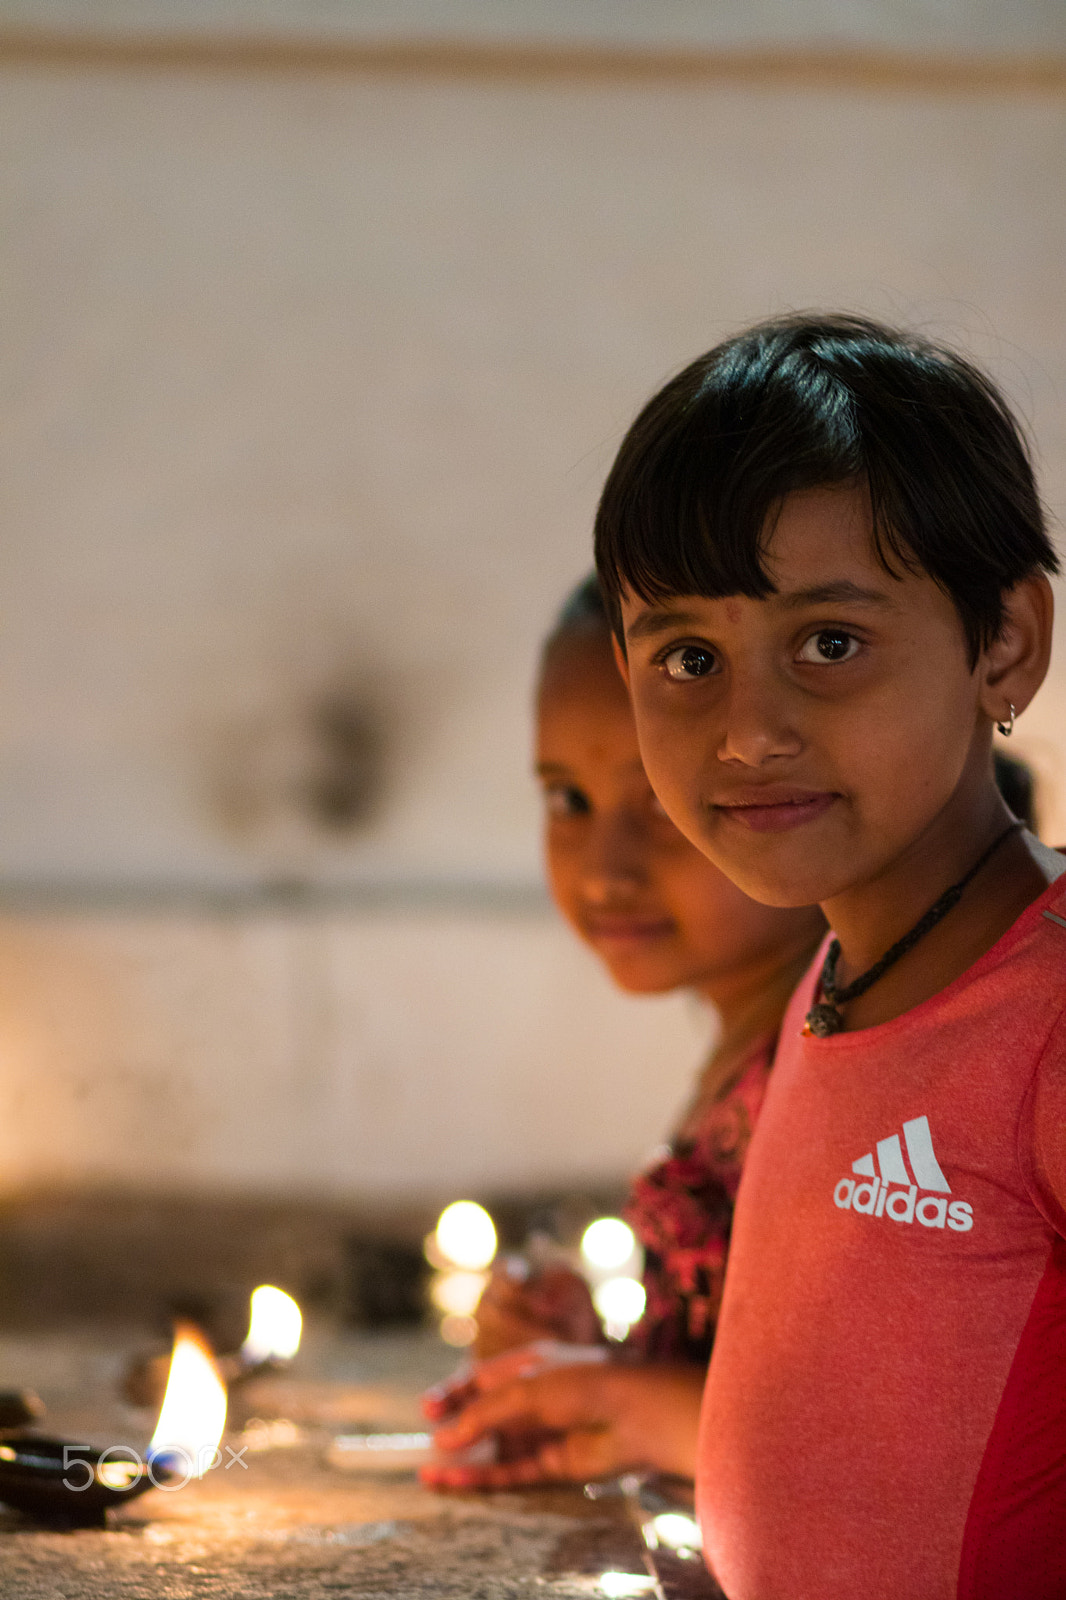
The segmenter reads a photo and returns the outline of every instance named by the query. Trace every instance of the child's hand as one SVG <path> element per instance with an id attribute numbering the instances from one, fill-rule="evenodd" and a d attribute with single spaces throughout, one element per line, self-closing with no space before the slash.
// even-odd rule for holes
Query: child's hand
<path id="1" fill-rule="evenodd" d="M 471 1397 L 436 1430 L 435 1444 L 444 1457 L 422 1469 L 422 1480 L 433 1487 L 462 1489 L 501 1488 L 560 1481 L 583 1481 L 633 1470 L 650 1470 L 694 1477 L 699 1414 L 705 1373 L 696 1366 L 627 1366 L 603 1361 L 592 1364 L 553 1366 L 522 1377 L 498 1363 L 488 1363 L 470 1373 L 467 1392 Z M 484 1465 L 446 1460 L 493 1434 L 499 1442 L 498 1461 Z"/>
<path id="2" fill-rule="evenodd" d="M 515 1275 L 512 1262 L 505 1260 L 494 1270 L 477 1308 L 478 1335 L 473 1349 L 479 1358 L 494 1357 L 502 1352 L 540 1339 L 555 1339 L 578 1344 L 602 1343 L 601 1327 L 585 1279 L 566 1266 L 552 1265 L 525 1279 Z"/>
<path id="3" fill-rule="evenodd" d="M 550 1340 L 538 1340 L 475 1364 L 468 1362 L 440 1383 L 424 1392 L 421 1403 L 422 1412 L 431 1422 L 438 1422 L 459 1412 L 478 1395 L 561 1365 L 597 1364 L 608 1359 L 608 1348 L 604 1345 L 579 1345 Z"/>

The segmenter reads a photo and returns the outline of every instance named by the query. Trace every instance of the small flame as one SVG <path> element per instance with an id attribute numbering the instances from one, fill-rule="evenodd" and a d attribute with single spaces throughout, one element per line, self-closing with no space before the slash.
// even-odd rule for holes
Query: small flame
<path id="1" fill-rule="evenodd" d="M 157 1425 L 149 1447 L 149 1458 L 180 1457 L 191 1476 L 201 1477 L 215 1461 L 226 1418 L 227 1394 L 210 1349 L 200 1331 L 189 1322 L 176 1325 L 169 1377 Z"/>
<path id="2" fill-rule="evenodd" d="M 248 1364 L 291 1360 L 299 1347 L 302 1330 L 302 1316 L 298 1305 L 292 1297 L 276 1287 L 264 1285 L 257 1288 L 252 1294 L 249 1332 L 240 1350 L 242 1358 Z"/>

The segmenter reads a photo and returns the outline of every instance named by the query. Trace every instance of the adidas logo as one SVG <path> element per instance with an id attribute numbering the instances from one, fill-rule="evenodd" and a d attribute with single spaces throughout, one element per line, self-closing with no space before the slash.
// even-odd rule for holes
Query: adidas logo
<path id="1" fill-rule="evenodd" d="M 972 1206 L 966 1202 L 945 1199 L 952 1192 L 935 1156 L 928 1118 L 922 1115 L 901 1125 L 909 1169 L 898 1134 L 876 1142 L 877 1164 L 871 1151 L 852 1163 L 852 1170 L 863 1182 L 851 1177 L 839 1180 L 832 1195 L 836 1207 L 875 1217 L 886 1216 L 897 1223 L 911 1224 L 916 1220 L 925 1227 L 967 1232 L 973 1227 Z"/>

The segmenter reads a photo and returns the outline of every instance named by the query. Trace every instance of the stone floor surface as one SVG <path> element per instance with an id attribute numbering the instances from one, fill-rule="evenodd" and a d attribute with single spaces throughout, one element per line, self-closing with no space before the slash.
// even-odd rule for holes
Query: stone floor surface
<path id="1" fill-rule="evenodd" d="M 683 1590 L 652 1584 L 638 1529 L 620 1496 L 591 1501 L 577 1489 L 445 1498 L 422 1489 L 413 1473 L 352 1473 L 330 1464 L 333 1435 L 361 1427 L 403 1429 L 418 1425 L 417 1397 L 422 1388 L 455 1365 L 455 1355 L 427 1337 L 341 1339 L 326 1333 L 311 1337 L 290 1376 L 247 1386 L 232 1397 L 228 1443 L 239 1457 L 179 1491 L 152 1491 L 110 1515 L 107 1530 L 53 1531 L 0 1508 L 0 1597 L 21 1600 L 332 1600 L 585 1600 L 626 1591 L 665 1597 Z M 154 1420 L 116 1400 L 118 1377 L 135 1346 L 118 1331 L 109 1337 L 0 1338 L 0 1388 L 30 1383 L 46 1400 L 48 1433 L 92 1444 L 124 1442 L 142 1450 Z"/>

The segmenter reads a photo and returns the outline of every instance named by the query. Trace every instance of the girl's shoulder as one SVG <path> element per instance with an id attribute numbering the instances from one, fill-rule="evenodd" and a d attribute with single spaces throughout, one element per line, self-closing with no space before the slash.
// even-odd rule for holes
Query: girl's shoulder
<path id="1" fill-rule="evenodd" d="M 762 1107 L 772 1067 L 776 1042 L 775 1036 L 767 1036 L 753 1043 L 729 1083 L 718 1096 L 703 1107 L 689 1134 L 692 1147 L 704 1166 L 735 1191 L 749 1142 Z"/>
<path id="2" fill-rule="evenodd" d="M 716 1087 L 709 1092 L 698 1093 L 678 1131 L 678 1141 L 691 1145 L 699 1142 L 703 1128 L 714 1124 L 724 1108 L 738 1102 L 747 1106 L 752 1115 L 756 1115 L 764 1094 L 776 1051 L 778 1035 L 776 1031 L 764 1033 L 753 1039 L 731 1065 Z"/>

